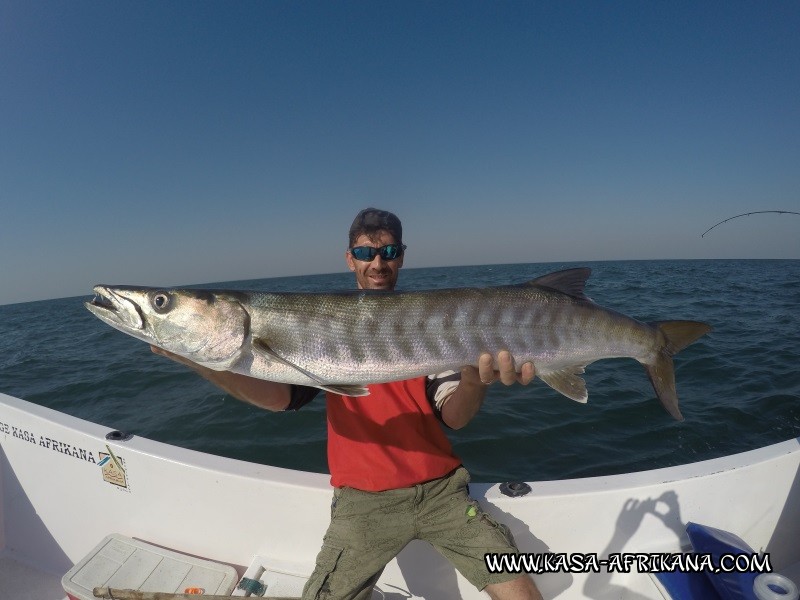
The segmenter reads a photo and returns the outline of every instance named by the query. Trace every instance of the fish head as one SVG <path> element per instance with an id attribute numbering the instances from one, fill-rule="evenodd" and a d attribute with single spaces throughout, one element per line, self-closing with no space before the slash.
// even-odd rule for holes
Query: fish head
<path id="1" fill-rule="evenodd" d="M 94 287 L 95 299 L 85 303 L 86 308 L 101 320 L 122 332 L 203 365 L 220 368 L 235 361 L 249 333 L 249 314 L 235 293 L 203 290 L 148 288 L 144 287 L 99 285 Z"/>

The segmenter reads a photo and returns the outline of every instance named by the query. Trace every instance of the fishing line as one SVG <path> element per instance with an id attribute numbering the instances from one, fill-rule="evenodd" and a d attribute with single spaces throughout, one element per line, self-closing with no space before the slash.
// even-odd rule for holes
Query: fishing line
<path id="1" fill-rule="evenodd" d="M 768 210 L 766 211 L 756 211 L 745 213 L 728 218 L 714 225 L 701 234 L 701 239 L 707 233 L 719 225 L 736 218 L 757 214 L 769 213 L 788 214 L 800 215 L 800 212 L 787 211 L 777 210 Z"/>

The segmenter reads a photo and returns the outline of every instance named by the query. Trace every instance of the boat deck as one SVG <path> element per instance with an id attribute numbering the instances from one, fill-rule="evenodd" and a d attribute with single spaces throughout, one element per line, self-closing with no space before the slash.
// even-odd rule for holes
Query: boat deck
<path id="1" fill-rule="evenodd" d="M 9 555 L 0 555 L 0 597 L 9 600 L 66 600 L 66 595 L 61 585 L 61 575 L 51 574 L 16 560 Z"/>
<path id="2" fill-rule="evenodd" d="M 45 572 L 32 566 L 20 562 L 7 555 L 0 555 L 0 597 L 4 600 L 68 600 L 61 584 L 61 576 Z M 780 573 L 794 581 L 800 581 L 800 561 L 779 571 Z M 624 592 L 621 598 L 642 598 L 635 589 L 631 589 Z M 643 584 L 648 578 L 642 578 L 638 581 Z"/>
<path id="3" fill-rule="evenodd" d="M 137 437 L 121 441 L 105 438 L 110 429 L 0 393 L 0 600 L 64 600 L 61 577 L 109 534 L 116 533 L 187 555 L 229 565 L 241 572 L 259 556 L 272 564 L 280 560 L 298 567 L 285 572 L 297 575 L 309 574 L 330 520 L 331 490 L 327 475 L 293 471 L 205 454 Z M 686 548 L 686 526 L 690 522 L 736 534 L 757 552 L 769 551 L 773 567 L 795 580 L 800 568 L 800 442 L 799 438 L 739 454 L 668 468 L 594 478 L 531 482 L 531 492 L 519 497 L 507 497 L 497 484 L 476 484 L 470 489 L 489 515 L 507 524 L 524 553 L 534 556 L 609 555 L 677 552 Z M 378 583 L 386 598 L 458 598 L 478 600 L 484 597 L 429 545 L 416 540 L 388 565 Z M 545 598 L 565 600 L 612 598 L 619 600 L 662 600 L 649 575 L 626 570 L 574 571 L 552 569 L 534 577 Z"/>

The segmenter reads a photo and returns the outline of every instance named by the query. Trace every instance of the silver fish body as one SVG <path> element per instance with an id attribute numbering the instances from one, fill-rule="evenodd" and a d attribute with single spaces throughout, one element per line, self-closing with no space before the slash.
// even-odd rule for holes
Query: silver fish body
<path id="1" fill-rule="evenodd" d="M 563 394 L 582 403 L 589 397 L 581 375 L 586 365 L 599 359 L 629 357 L 644 364 L 660 399 L 671 414 L 680 419 L 671 356 L 711 329 L 707 324 L 691 321 L 675 321 L 647 324 L 595 304 L 582 293 L 590 269 L 573 269 L 550 274 L 523 285 L 400 292 L 359 291 L 335 293 L 276 293 L 183 289 L 162 289 L 125 286 L 96 286 L 97 299 L 86 303 L 88 309 L 113 327 L 212 369 L 226 370 L 272 381 L 313 386 L 350 395 L 365 395 L 367 384 L 406 379 L 476 364 L 481 353 L 509 350 L 518 365 L 532 360 L 538 377 Z"/>

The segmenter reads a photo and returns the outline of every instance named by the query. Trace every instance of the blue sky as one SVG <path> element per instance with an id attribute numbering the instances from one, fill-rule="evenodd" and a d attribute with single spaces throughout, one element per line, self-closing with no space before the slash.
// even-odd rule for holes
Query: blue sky
<path id="1" fill-rule="evenodd" d="M 113 2 L 0 0 L 0 304 L 89 293 L 95 283 L 171 285 L 343 271 L 347 229 L 357 210 L 371 204 L 395 211 L 405 223 L 408 267 L 519 262 L 670 258 L 800 258 L 800 216 L 769 214 L 737 219 L 699 237 L 712 224 L 738 213 L 772 209 L 800 211 L 800 10 L 798 2 Z"/>

